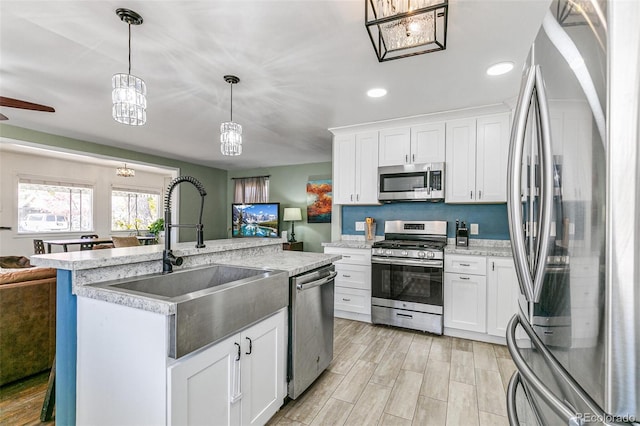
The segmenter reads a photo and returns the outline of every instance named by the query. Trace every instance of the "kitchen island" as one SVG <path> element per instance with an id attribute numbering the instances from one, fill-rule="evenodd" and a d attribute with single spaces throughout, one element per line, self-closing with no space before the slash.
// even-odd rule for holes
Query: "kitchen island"
<path id="1" fill-rule="evenodd" d="M 107 281 L 130 278 L 151 274 L 159 274 L 162 270 L 162 248 L 158 245 L 95 251 L 84 251 L 32 256 L 31 261 L 34 265 L 57 268 L 57 299 L 56 354 L 56 419 L 61 424 L 76 424 L 76 383 L 83 379 L 76 376 L 78 344 L 78 298 L 120 306 L 131 311 L 142 311 L 158 315 L 172 315 L 166 306 L 144 297 L 134 297 L 130 294 L 120 295 L 91 286 Z M 206 248 L 195 249 L 193 242 L 174 244 L 174 254 L 185 258 L 181 270 L 213 264 L 247 264 L 255 268 L 266 268 L 275 267 L 286 270 L 291 276 L 334 262 L 338 256 L 314 253 L 282 252 L 281 240 L 259 239 L 229 239 L 206 241 Z M 121 372 L 112 372 L 116 376 Z"/>

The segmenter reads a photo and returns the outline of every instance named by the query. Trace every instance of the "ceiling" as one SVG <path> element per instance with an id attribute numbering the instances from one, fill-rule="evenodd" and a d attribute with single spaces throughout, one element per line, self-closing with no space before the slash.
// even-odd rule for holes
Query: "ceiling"
<path id="1" fill-rule="evenodd" d="M 0 95 L 53 106 L 55 114 L 1 107 L 0 112 L 10 118 L 2 123 L 107 145 L 168 157 L 228 170 L 331 161 L 331 135 L 327 128 L 504 102 L 517 96 L 522 65 L 551 0 L 450 0 L 447 50 L 379 64 L 364 25 L 364 1 L 289 0 L 223 1 L 0 1 Z M 137 127 L 118 124 L 111 117 L 111 75 L 127 71 L 127 27 L 114 13 L 121 6 L 142 14 L 145 23 L 132 29 L 132 73 L 146 80 L 148 92 L 147 124 Z M 243 125 L 243 154 L 238 157 L 224 157 L 219 150 L 219 124 L 229 119 L 230 87 L 223 79 L 224 74 L 238 75 L 241 81 L 233 89 L 233 119 Z M 515 70 L 501 77 L 490 77 L 484 72 L 489 65 L 504 60 L 515 61 Z M 367 98 L 366 91 L 374 86 L 388 89 L 386 98 Z"/>

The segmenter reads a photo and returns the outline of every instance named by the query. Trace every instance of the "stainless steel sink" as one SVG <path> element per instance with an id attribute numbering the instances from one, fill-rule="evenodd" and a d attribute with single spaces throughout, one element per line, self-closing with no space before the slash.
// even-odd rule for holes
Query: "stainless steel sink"
<path id="1" fill-rule="evenodd" d="M 232 334 L 268 316 L 282 308 L 288 306 L 288 273 L 284 271 L 240 267 L 224 265 L 210 265 L 212 266 L 174 271 L 170 274 L 156 274 L 101 283 L 93 286 L 131 295 L 154 299 L 175 305 L 175 314 L 169 317 L 169 357 L 178 358 Z"/>

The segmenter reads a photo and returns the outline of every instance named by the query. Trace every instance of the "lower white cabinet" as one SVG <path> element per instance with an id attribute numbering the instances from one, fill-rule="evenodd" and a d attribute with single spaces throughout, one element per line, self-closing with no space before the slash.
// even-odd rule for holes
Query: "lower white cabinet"
<path id="1" fill-rule="evenodd" d="M 444 283 L 444 326 L 446 327 L 482 333 L 486 333 L 486 312 L 487 308 L 486 289 L 486 277 L 482 275 L 477 275 L 457 273 L 445 272 Z"/>
<path id="2" fill-rule="evenodd" d="M 513 259 L 505 257 L 487 257 L 487 333 L 496 336 L 505 337 L 508 322 L 518 310 L 518 301 L 519 289 Z"/>
<path id="3" fill-rule="evenodd" d="M 518 310 L 519 286 L 512 257 L 490 257 L 469 255 L 445 254 L 444 302 L 444 324 L 446 328 L 483 334 L 473 335 L 478 339 L 484 335 L 486 340 L 497 341 L 486 336 L 506 337 L 506 328 L 509 321 Z"/>
<path id="4" fill-rule="evenodd" d="M 263 425 L 274 415 L 283 403 L 285 395 L 286 325 L 286 314 L 284 310 L 255 325 L 205 350 L 178 362 L 171 366 L 168 371 L 169 403 L 169 425 L 198 425 L 209 424 L 232 425 Z"/>
<path id="5" fill-rule="evenodd" d="M 358 320 L 367 322 L 371 322 L 371 249 L 335 247 L 325 247 L 324 252 L 342 255 L 342 259 L 334 263 L 337 274 L 335 278 L 334 313 L 336 317 Z"/>

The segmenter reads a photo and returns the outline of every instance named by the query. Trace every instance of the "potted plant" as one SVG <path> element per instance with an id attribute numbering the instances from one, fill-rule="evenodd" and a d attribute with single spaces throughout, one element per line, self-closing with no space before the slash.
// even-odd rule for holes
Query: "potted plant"
<path id="1" fill-rule="evenodd" d="M 161 233 L 163 233 L 165 228 L 164 225 L 164 219 L 162 218 L 158 218 L 158 219 L 148 225 L 148 232 L 154 236 L 155 238 L 156 243 L 158 243 L 160 239 Z"/>

